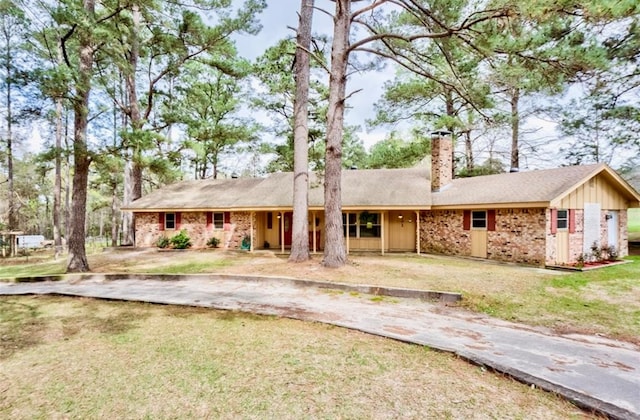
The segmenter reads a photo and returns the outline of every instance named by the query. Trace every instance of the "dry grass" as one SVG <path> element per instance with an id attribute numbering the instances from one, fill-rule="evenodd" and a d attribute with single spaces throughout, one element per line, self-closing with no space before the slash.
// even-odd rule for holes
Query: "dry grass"
<path id="1" fill-rule="evenodd" d="M 461 305 L 468 309 L 515 322 L 547 327 L 557 331 L 601 335 L 640 344 L 640 300 L 628 297 L 637 294 L 637 280 L 640 276 L 640 257 L 631 257 L 632 263 L 589 272 L 572 274 L 496 262 L 433 255 L 393 254 L 383 256 L 370 254 L 350 255 L 346 266 L 336 269 L 327 269 L 320 264 L 321 254 L 304 263 L 292 264 L 287 262 L 287 257 L 266 251 L 252 253 L 216 250 L 192 250 L 181 252 L 160 252 L 154 249 L 145 250 L 129 249 L 94 254 L 89 256 L 90 267 L 96 272 L 163 273 L 217 273 L 287 277 L 316 280 L 459 292 L 464 296 Z M 32 273 L 59 272 L 64 271 L 64 261 L 56 264 L 49 263 L 25 265 L 3 266 L 3 275 Z"/>
<path id="2" fill-rule="evenodd" d="M 3 341 L 0 357 L 0 418 L 405 418 L 586 418 L 591 417 L 561 399 L 484 370 L 444 353 L 326 325 L 214 310 L 50 297 L 2 297 L 0 301 L 0 335 Z"/>

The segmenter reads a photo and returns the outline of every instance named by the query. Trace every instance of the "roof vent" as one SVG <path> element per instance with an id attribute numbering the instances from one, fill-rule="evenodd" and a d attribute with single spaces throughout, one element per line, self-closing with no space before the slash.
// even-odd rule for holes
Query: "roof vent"
<path id="1" fill-rule="evenodd" d="M 234 173 L 231 174 L 231 178 L 233 179 L 237 179 L 238 178 L 238 174 L 234 172 Z"/>
<path id="2" fill-rule="evenodd" d="M 519 172 L 519 168 L 515 167 L 511 167 L 509 172 L 512 173 L 517 173 Z"/>
<path id="3" fill-rule="evenodd" d="M 358 166 L 356 165 L 351 165 L 350 168 L 350 170 L 357 170 L 358 168 Z"/>

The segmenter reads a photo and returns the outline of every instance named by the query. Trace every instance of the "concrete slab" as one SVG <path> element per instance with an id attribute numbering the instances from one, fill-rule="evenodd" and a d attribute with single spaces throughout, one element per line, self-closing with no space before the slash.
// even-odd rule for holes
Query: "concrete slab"
<path id="1" fill-rule="evenodd" d="M 27 283 L 0 283 L 0 295 L 53 294 L 207 307 L 280 316 L 327 323 L 454 353 L 474 363 L 485 366 L 546 390 L 560 394 L 579 405 L 614 418 L 627 419 L 640 419 L 640 348 L 631 344 L 592 336 L 559 336 L 543 329 L 524 326 L 418 299 L 402 297 L 386 297 L 381 299 L 368 294 L 326 288 L 322 282 L 318 288 L 311 281 L 293 282 L 286 279 L 266 278 L 241 278 L 206 276 L 187 276 L 166 280 L 125 278 L 110 280 L 102 274 L 68 280 Z"/>

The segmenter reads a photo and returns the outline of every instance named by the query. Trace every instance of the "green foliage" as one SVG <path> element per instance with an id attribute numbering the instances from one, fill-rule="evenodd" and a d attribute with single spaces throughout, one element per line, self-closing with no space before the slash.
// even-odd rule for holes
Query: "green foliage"
<path id="1" fill-rule="evenodd" d="M 159 248 L 163 249 L 168 248 L 170 244 L 170 240 L 166 236 L 162 236 L 157 240 L 156 245 Z"/>
<path id="2" fill-rule="evenodd" d="M 219 246 L 220 242 L 220 240 L 216 237 L 211 237 L 207 242 L 207 246 L 211 247 L 212 248 L 216 248 Z"/>
<path id="3" fill-rule="evenodd" d="M 170 239 L 171 246 L 175 249 L 186 249 L 192 246 L 190 239 L 185 230 L 181 230 L 181 232 L 174 236 Z"/>
<path id="4" fill-rule="evenodd" d="M 505 168 L 503 162 L 498 159 L 488 159 L 481 165 L 475 166 L 471 169 L 464 168 L 457 173 L 457 177 L 471 177 L 503 173 L 505 172 Z"/>
<path id="5" fill-rule="evenodd" d="M 430 153 L 431 143 L 429 138 L 420 136 L 414 132 L 412 139 L 408 141 L 400 138 L 398 133 L 393 132 L 388 138 L 373 145 L 371 149 L 367 162 L 367 167 L 372 169 L 381 168 L 403 168 L 413 166 Z"/>
<path id="6" fill-rule="evenodd" d="M 239 116 L 242 105 L 243 90 L 241 84 L 244 73 L 237 70 L 248 66 L 243 60 L 235 59 L 236 75 L 230 75 L 217 68 L 203 65 L 199 63 L 191 63 L 186 67 L 185 84 L 177 89 L 178 100 L 170 112 L 165 114 L 165 118 L 170 118 L 183 123 L 186 128 L 187 138 L 183 145 L 192 152 L 196 178 L 205 178 L 212 175 L 216 179 L 221 157 L 225 154 L 238 149 L 239 145 L 257 141 L 258 126 L 253 120 Z"/>

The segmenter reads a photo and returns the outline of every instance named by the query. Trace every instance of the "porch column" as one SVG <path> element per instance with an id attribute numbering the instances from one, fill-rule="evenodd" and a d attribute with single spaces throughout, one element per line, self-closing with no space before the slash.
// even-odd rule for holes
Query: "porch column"
<path id="1" fill-rule="evenodd" d="M 420 211 L 416 211 L 416 247 L 417 253 L 419 256 L 421 252 L 420 250 L 421 246 L 420 225 Z"/>
<path id="2" fill-rule="evenodd" d="M 313 253 L 316 253 L 317 251 L 316 228 L 317 230 L 316 221 L 316 211 L 313 211 L 312 214 L 312 225 L 313 227 L 312 231 L 313 237 L 312 241 L 313 247 Z"/>
<path id="3" fill-rule="evenodd" d="M 345 217 L 346 223 L 346 227 L 345 225 L 346 231 L 346 253 L 349 254 L 350 252 L 350 246 L 349 223 L 349 212 L 347 212 Z"/>
<path id="4" fill-rule="evenodd" d="M 384 255 L 385 253 L 385 245 L 384 247 L 385 239 L 385 218 L 384 216 L 385 212 L 381 210 L 381 254 Z"/>
<path id="5" fill-rule="evenodd" d="M 255 212 L 251 212 L 250 215 L 250 252 L 253 252 L 254 250 L 254 220 Z"/>
<path id="6" fill-rule="evenodd" d="M 283 255 L 285 251 L 285 247 L 284 226 L 284 212 L 280 211 L 282 212 L 279 212 L 279 218 L 278 216 L 280 227 L 280 236 L 281 248 L 281 252 Z"/>

